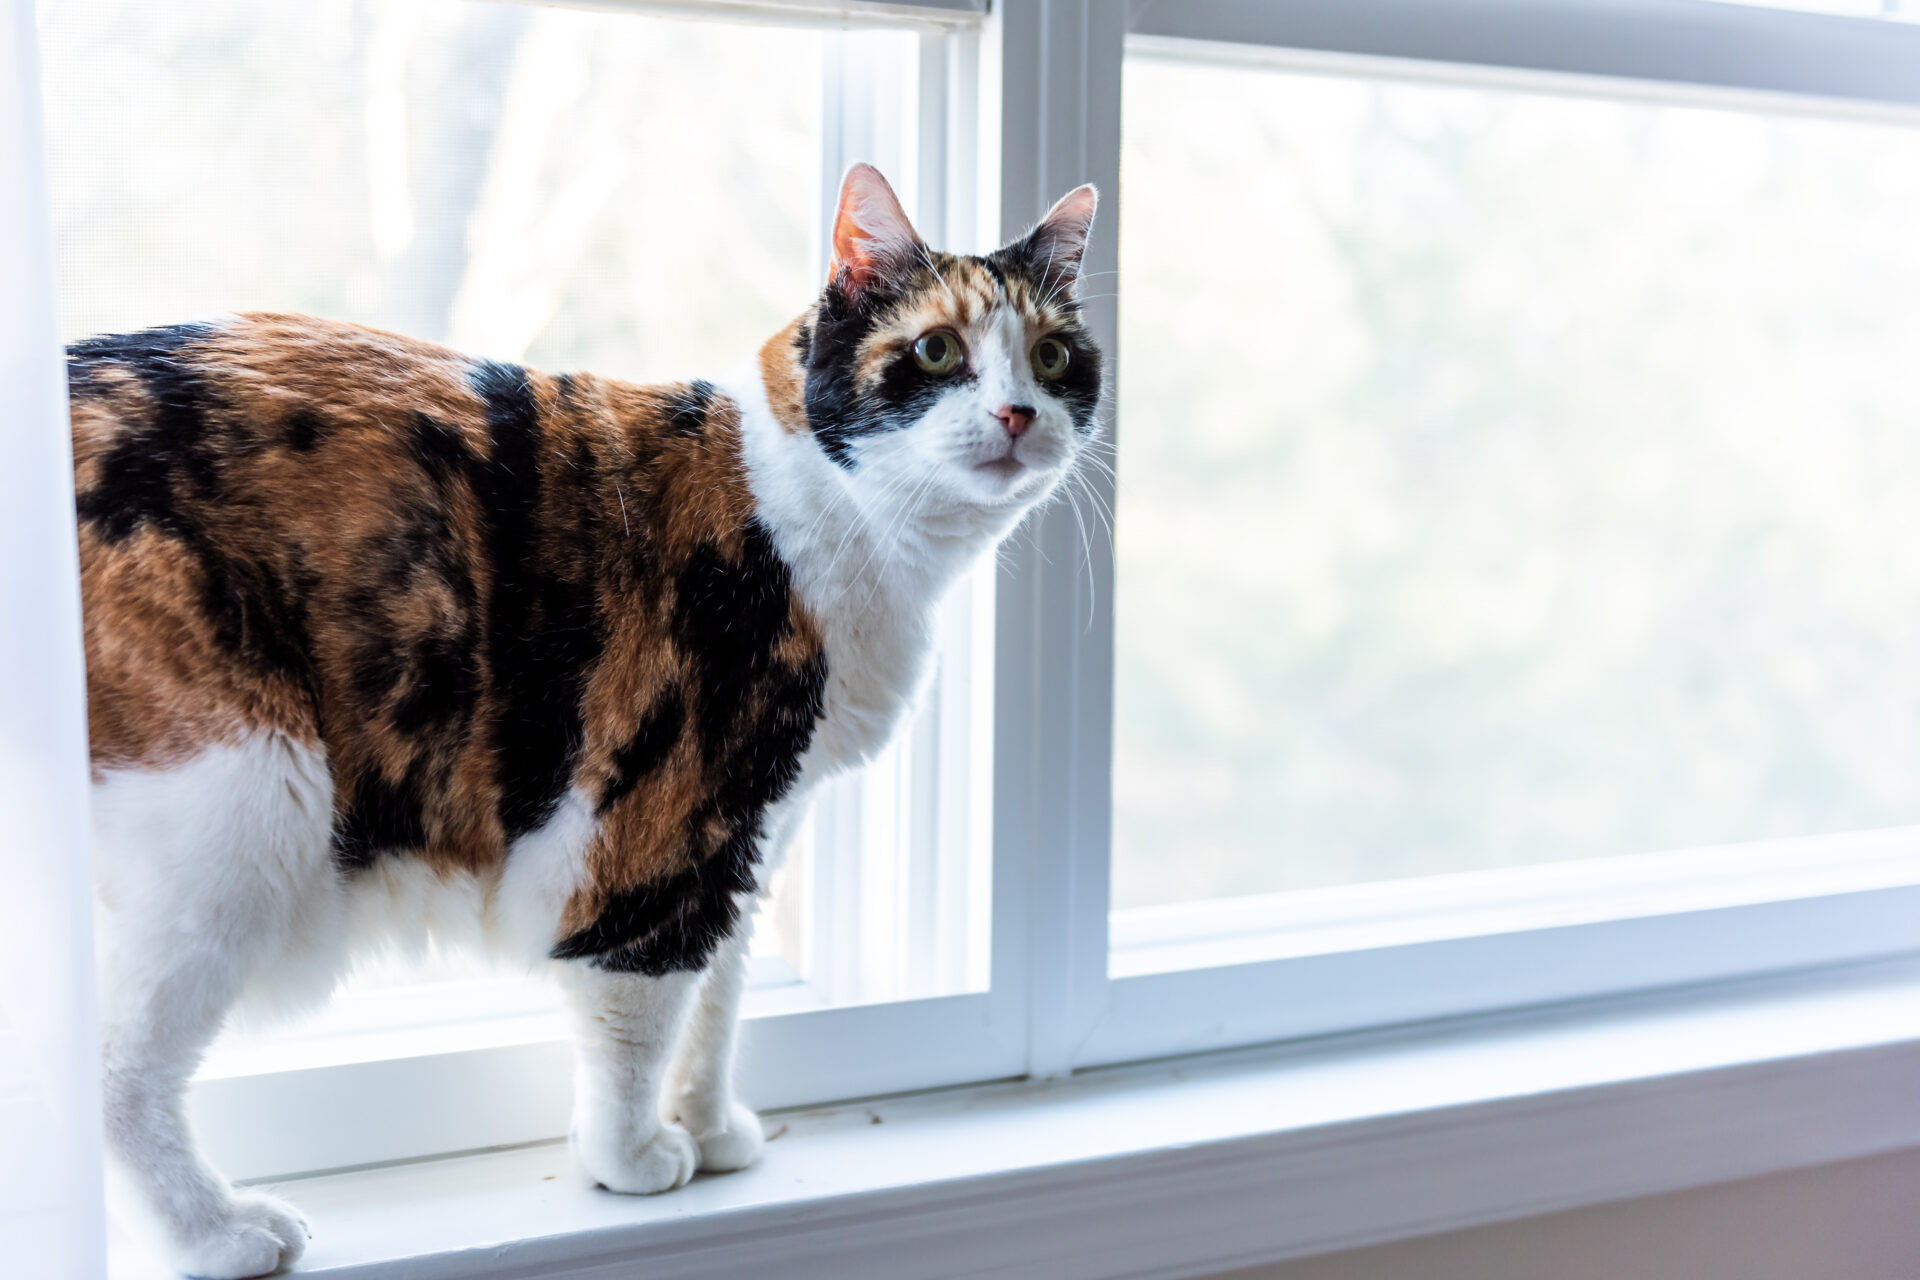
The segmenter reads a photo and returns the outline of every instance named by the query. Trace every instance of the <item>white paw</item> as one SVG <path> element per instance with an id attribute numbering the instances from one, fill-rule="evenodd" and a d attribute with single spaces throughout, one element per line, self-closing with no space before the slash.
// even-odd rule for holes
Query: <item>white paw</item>
<path id="1" fill-rule="evenodd" d="M 699 1154 L 699 1169 L 704 1172 L 721 1173 L 744 1169 L 756 1161 L 764 1150 L 765 1140 L 761 1122 L 752 1110 L 735 1102 L 722 1124 L 697 1130 L 694 1135 Z"/>
<path id="2" fill-rule="evenodd" d="M 625 1194 L 653 1194 L 672 1190 L 687 1184 L 696 1170 L 699 1154 L 692 1136 L 677 1124 L 662 1123 L 648 1139 L 636 1145 L 599 1140 L 590 1134 L 575 1134 L 576 1157 L 589 1177 L 608 1190 Z"/>
<path id="3" fill-rule="evenodd" d="M 225 1220 L 196 1239 L 176 1249 L 172 1260 L 179 1271 L 195 1280 L 237 1280 L 268 1275 L 292 1265 L 304 1251 L 310 1235 L 305 1219 L 288 1205 L 264 1193 L 246 1192 L 236 1195 Z"/>

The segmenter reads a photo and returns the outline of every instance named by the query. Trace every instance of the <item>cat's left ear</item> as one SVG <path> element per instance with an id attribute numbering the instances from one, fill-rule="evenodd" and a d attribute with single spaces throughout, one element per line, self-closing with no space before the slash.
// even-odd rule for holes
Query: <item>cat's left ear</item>
<path id="1" fill-rule="evenodd" d="M 890 275 L 927 253 L 889 184 L 876 168 L 863 163 L 852 166 L 844 177 L 832 230 L 832 258 L 828 270 L 828 286 L 841 288 L 854 298 L 884 284 Z"/>
<path id="2" fill-rule="evenodd" d="M 1024 253 L 1049 290 L 1061 290 L 1071 297 L 1078 297 L 1082 262 L 1098 201 L 1098 192 L 1092 184 L 1086 184 L 1068 193 L 1052 206 L 1023 243 Z"/>

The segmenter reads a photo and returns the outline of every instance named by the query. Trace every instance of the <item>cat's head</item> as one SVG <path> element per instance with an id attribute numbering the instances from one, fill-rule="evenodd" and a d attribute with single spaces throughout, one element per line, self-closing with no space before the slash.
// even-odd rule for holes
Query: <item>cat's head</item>
<path id="1" fill-rule="evenodd" d="M 1029 234 L 982 258 L 935 252 L 921 241 L 884 178 L 871 166 L 857 165 L 845 177 L 836 212 L 827 285 L 813 309 L 762 354 L 770 394 L 785 391 L 782 417 L 811 435 L 826 458 L 843 470 L 852 489 L 888 506 L 909 503 L 909 512 L 975 510 L 993 520 L 1016 515 L 1053 492 L 1093 436 L 1101 393 L 1102 357 L 1080 315 L 1080 266 L 1096 205 L 1095 189 L 1085 185 L 1062 198 Z"/>

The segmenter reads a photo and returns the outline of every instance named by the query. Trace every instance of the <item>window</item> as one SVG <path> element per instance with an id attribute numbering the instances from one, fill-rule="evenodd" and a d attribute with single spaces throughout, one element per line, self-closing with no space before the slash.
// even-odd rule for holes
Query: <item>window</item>
<path id="1" fill-rule="evenodd" d="M 1920 171 L 1920 121 L 1858 91 L 1873 57 L 1920 53 L 1902 29 L 1727 8 L 1715 23 L 1848 40 L 1848 57 L 1787 59 L 1783 75 L 1727 90 L 1715 43 L 1650 17 L 1631 47 L 1582 38 L 1608 15 L 1574 3 L 1443 39 L 1410 20 L 1331 38 L 1330 9 L 1148 5 L 1125 55 L 1109 987 L 1081 1050 L 1090 1062 L 1415 1016 L 1539 1002 L 1911 950 L 1920 937 L 1892 918 L 1920 879 L 1920 806 L 1903 600 L 1913 599 L 1903 495 L 1920 464 L 1906 429 L 1920 403 L 1892 372 L 1913 331 L 1882 299 L 1920 266 L 1902 222 Z M 1214 225 L 1230 253 L 1195 253 L 1195 225 Z M 1796 94 L 1849 76 L 1851 93 Z"/>
<path id="2" fill-rule="evenodd" d="M 40 6 L 49 161 L 64 338 L 239 310 L 299 310 L 406 332 L 489 357 L 647 381 L 736 372 L 810 300 L 823 266 L 824 227 L 843 167 L 859 158 L 883 163 L 929 236 L 945 238 L 947 42 L 940 28 L 721 22 L 461 0 L 306 0 L 270 6 L 215 0 L 164 6 L 48 0 Z M 987 854 L 991 575 L 984 572 L 949 607 L 941 676 L 923 714 L 862 778 L 835 784 L 775 879 L 757 922 L 752 1008 L 769 1016 L 986 991 L 991 869 Z M 232 1027 L 206 1063 L 200 1097 L 212 1133 L 226 1129 L 219 1097 L 274 1075 L 553 1045 L 563 1032 L 554 991 L 452 955 L 368 964 L 326 1011 L 289 1027 Z M 214 1152 L 240 1168 L 285 1169 L 285 1150 L 230 1150 Z M 295 1158 L 304 1165 L 360 1158 L 346 1146 Z"/>
<path id="3" fill-rule="evenodd" d="M 1920 134 L 1912 126 L 1249 67 L 1148 56 L 1127 63 L 1120 400 L 1127 411 L 1116 598 L 1114 908 L 1904 825 L 1920 822 L 1920 700 L 1907 619 L 1920 615 L 1920 560 L 1910 554 L 1910 495 L 1920 488 L 1915 396 L 1899 355 L 1920 340 L 1920 321 L 1884 300 L 1920 286 L 1920 254 L 1907 215 L 1920 191 Z M 1217 220 L 1233 251 L 1197 254 L 1184 229 Z"/>
<path id="4" fill-rule="evenodd" d="M 1090 178 L 1107 197 L 1088 260 L 1088 315 L 1119 360 L 1111 433 L 1073 495 L 1034 518 L 949 610 L 939 688 L 895 750 L 824 800 L 764 910 L 743 1067 L 753 1103 L 793 1106 L 1920 951 L 1920 693 L 1905 661 L 1920 578 L 1902 498 L 1920 476 L 1902 360 L 1914 322 L 1876 300 L 1911 293 L 1920 260 L 1901 222 L 1920 185 L 1920 28 L 1743 4 L 1395 0 L 1074 4 L 1051 0 L 528 6 L 461 0 L 41 4 L 53 196 L 68 336 L 237 306 L 317 309 L 536 364 L 642 377 L 722 373 L 803 304 L 819 271 L 824 205 L 847 162 L 879 162 L 931 240 L 973 250 L 1017 234 L 1061 192 Z M 567 1128 L 567 1059 L 544 991 L 446 966 L 372 974 L 320 1024 L 228 1043 L 193 1097 L 201 1133 L 229 1173 L 262 1176 L 556 1137 Z M 686 311 L 685 299 L 724 289 L 730 306 Z"/>

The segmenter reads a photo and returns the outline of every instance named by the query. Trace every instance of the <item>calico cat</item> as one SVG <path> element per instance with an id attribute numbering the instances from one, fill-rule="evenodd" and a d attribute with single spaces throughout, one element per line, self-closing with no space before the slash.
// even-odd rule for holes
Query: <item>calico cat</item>
<path id="1" fill-rule="evenodd" d="M 576 1022 L 575 1154 L 587 1177 L 614 1192 L 655 1193 L 755 1160 L 763 1135 L 729 1082 L 750 901 L 821 781 L 872 756 L 902 722 L 928 673 L 937 606 L 949 586 L 1058 486 L 1094 434 L 1103 362 L 1079 316 L 1078 273 L 1097 198 L 1091 186 L 1069 193 L 1026 237 L 982 258 L 935 253 L 921 242 L 880 174 L 858 165 L 841 188 L 826 288 L 735 383 L 638 386 L 582 374 L 551 376 L 352 325 L 269 313 L 86 340 L 69 350 L 100 890 L 105 1123 L 118 1194 L 181 1270 L 199 1277 L 253 1277 L 294 1261 L 309 1233 L 294 1209 L 259 1192 L 237 1192 L 198 1155 L 181 1113 L 184 1084 L 229 1012 L 245 1002 L 323 999 L 357 955 L 394 941 L 468 943 L 554 974 Z"/>

